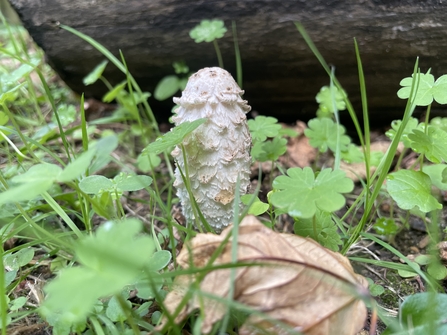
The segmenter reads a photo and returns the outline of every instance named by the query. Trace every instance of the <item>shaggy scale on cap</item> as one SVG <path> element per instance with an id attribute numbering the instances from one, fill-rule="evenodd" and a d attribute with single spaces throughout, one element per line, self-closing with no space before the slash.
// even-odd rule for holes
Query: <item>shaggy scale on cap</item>
<path id="1" fill-rule="evenodd" d="M 244 93 L 228 72 L 218 67 L 204 68 L 191 76 L 180 98 L 174 98 L 174 102 L 179 105 L 173 118 L 176 126 L 186 121 L 194 121 L 201 118 L 207 118 L 207 121 L 186 137 L 182 143 L 184 147 L 187 161 L 191 190 L 199 207 L 210 226 L 218 232 L 233 222 L 233 205 L 237 179 L 240 178 L 240 195 L 245 194 L 249 185 L 251 157 L 250 158 L 251 139 L 245 115 L 252 108 L 240 97 Z M 191 202 L 180 173 L 179 168 L 185 173 L 185 164 L 181 148 L 178 146 L 171 152 L 177 163 L 175 174 L 176 179 L 174 185 L 177 189 L 177 195 L 182 203 L 184 216 L 190 220 L 194 219 Z"/>

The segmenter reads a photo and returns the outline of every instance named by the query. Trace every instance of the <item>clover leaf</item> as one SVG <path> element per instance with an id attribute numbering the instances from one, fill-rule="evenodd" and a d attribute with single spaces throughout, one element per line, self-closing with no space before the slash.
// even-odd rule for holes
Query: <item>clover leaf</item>
<path id="1" fill-rule="evenodd" d="M 227 30 L 224 25 L 224 22 L 221 20 L 202 20 L 199 25 L 198 25 L 191 30 L 189 34 L 191 38 L 195 40 L 196 44 L 204 41 L 206 42 L 211 42 L 215 40 L 223 37 Z"/>
<path id="2" fill-rule="evenodd" d="M 404 146 L 408 149 L 411 145 L 411 141 L 407 138 L 413 129 L 421 129 L 423 128 L 423 124 L 419 124 L 419 121 L 415 118 L 411 117 L 408 121 L 403 131 L 400 141 L 403 142 Z M 392 140 L 393 140 L 402 122 L 402 120 L 394 120 L 391 124 L 392 129 L 387 130 L 385 134 L 385 135 Z"/>
<path id="3" fill-rule="evenodd" d="M 345 202 L 345 197 L 340 193 L 346 193 L 352 191 L 354 187 L 353 181 L 345 176 L 345 172 L 339 170 L 333 171 L 330 168 L 322 170 L 316 177 L 310 166 L 303 169 L 299 168 L 291 168 L 287 170 L 287 176 L 279 176 L 273 182 L 274 191 L 269 198 L 272 204 L 278 208 L 286 210 L 291 216 L 303 218 L 310 218 L 315 215 L 317 208 L 327 212 L 332 212 L 337 210 L 344 206 Z"/>
<path id="4" fill-rule="evenodd" d="M 345 128 L 342 126 L 336 123 L 331 119 L 327 118 L 323 118 L 321 119 L 313 119 L 308 122 L 308 126 L 309 128 L 305 130 L 305 135 L 309 138 L 309 142 L 312 147 L 319 149 L 320 152 L 326 152 L 328 148 L 334 152 L 335 152 L 337 145 L 337 132 L 339 132 L 340 144 L 340 151 L 347 151 L 349 145 L 351 141 L 349 137 L 345 133 Z"/>
<path id="5" fill-rule="evenodd" d="M 341 152 L 341 157 L 345 162 L 350 163 L 359 163 L 364 161 L 364 156 L 362 152 L 358 146 L 352 143 L 350 143 L 347 150 Z"/>
<path id="6" fill-rule="evenodd" d="M 287 140 L 284 138 L 280 138 L 276 137 L 272 139 L 274 140 L 263 142 L 256 142 L 253 147 L 251 153 L 254 159 L 260 162 L 275 161 L 282 155 L 287 151 Z"/>
<path id="7" fill-rule="evenodd" d="M 142 235 L 143 226 L 140 221 L 133 219 L 128 219 L 121 222 L 107 222 L 99 227 L 94 235 L 85 237 L 74 243 L 74 250 L 78 261 L 80 265 L 61 270 L 58 277 L 45 286 L 44 290 L 48 294 L 40 309 L 40 313 L 46 318 L 52 319 L 57 317 L 57 322 L 68 324 L 84 321 L 88 314 L 92 311 L 97 300 L 120 292 L 125 285 L 131 284 L 142 273 L 143 269 L 149 267 L 148 259 L 155 250 L 152 238 Z"/>
<path id="8" fill-rule="evenodd" d="M 417 79 L 419 84 L 415 95 L 415 101 L 414 101 L 417 106 L 427 106 L 433 102 L 433 99 L 440 104 L 447 104 L 447 74 L 440 77 L 435 81 L 433 75 L 428 72 L 425 74 L 416 74 L 416 78 L 413 73 L 412 77 L 404 78 L 400 83 L 401 86 L 403 86 L 397 93 L 398 97 L 402 99 L 408 99 L 410 95 L 413 79 Z"/>
<path id="9" fill-rule="evenodd" d="M 405 210 L 410 210 L 417 207 L 423 212 L 426 213 L 436 209 L 441 209 L 442 206 L 431 193 L 431 181 L 429 176 L 421 171 L 405 170 L 399 170 L 399 171 L 392 173 L 387 176 L 387 188 L 388 192 L 393 199 L 397 203 L 399 207 Z"/>
<path id="10" fill-rule="evenodd" d="M 334 251 L 338 251 L 340 247 L 337 247 L 343 243 L 338 232 L 337 227 L 333 221 L 330 213 L 319 210 L 317 210 L 315 215 L 311 218 L 307 218 L 303 219 L 301 218 L 295 219 L 294 228 L 294 232 L 298 235 L 304 237 L 309 237 L 321 244 L 323 246 Z"/>
<path id="11" fill-rule="evenodd" d="M 333 92 L 331 92 L 331 88 L 327 86 L 323 86 L 320 91 L 316 96 L 316 100 L 319 104 L 319 110 L 321 114 L 328 115 L 335 113 L 334 106 L 335 101 L 335 106 L 337 110 L 346 110 L 346 104 L 344 100 L 346 98 L 346 94 L 343 90 L 339 91 L 337 87 L 332 88 Z"/>
<path id="12" fill-rule="evenodd" d="M 416 129 L 407 136 L 411 142 L 411 148 L 416 152 L 421 154 L 425 154 L 427 159 L 434 163 L 440 163 L 443 161 L 447 161 L 447 132 L 441 129 L 432 126 L 428 126 L 427 133 Z"/>
<path id="13" fill-rule="evenodd" d="M 445 131 L 447 131 L 447 118 L 445 117 L 436 117 L 432 119 L 431 118 L 430 125 L 431 125 L 435 127 L 439 128 Z"/>
<path id="14" fill-rule="evenodd" d="M 424 166 L 423 171 L 425 173 L 430 177 L 432 184 L 441 190 L 447 190 L 447 179 L 446 181 L 447 165 L 445 164 L 432 164 L 434 165 Z"/>
<path id="15" fill-rule="evenodd" d="M 57 113 L 59 117 L 60 123 L 61 121 L 62 126 L 66 127 L 67 126 L 74 121 L 75 121 L 77 113 L 76 109 L 74 105 L 61 104 L 57 109 Z M 57 122 L 56 116 L 54 113 L 51 118 L 51 121 L 55 123 Z"/>
<path id="16" fill-rule="evenodd" d="M 281 125 L 277 123 L 278 121 L 275 117 L 264 116 L 260 115 L 253 119 L 248 120 L 248 126 L 254 141 L 265 141 L 267 137 L 272 137 L 270 138 L 276 137 L 281 129 Z"/>

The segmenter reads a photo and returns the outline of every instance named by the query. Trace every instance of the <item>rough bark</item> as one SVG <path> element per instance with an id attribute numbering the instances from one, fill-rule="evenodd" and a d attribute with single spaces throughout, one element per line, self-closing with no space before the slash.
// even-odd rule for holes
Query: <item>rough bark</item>
<path id="1" fill-rule="evenodd" d="M 416 57 L 420 57 L 421 71 L 431 68 L 436 77 L 447 72 L 447 26 L 445 18 L 447 14 L 447 2 L 431 0 L 365 0 L 361 1 L 281 0 L 236 1 L 226 0 L 213 1 L 157 0 L 121 1 L 115 0 L 9 0 L 32 36 L 45 52 L 50 63 L 71 88 L 88 96 L 101 97 L 104 92 L 103 85 L 84 87 L 81 79 L 98 64 L 104 57 L 85 42 L 58 27 L 58 22 L 71 26 L 92 37 L 116 54 L 122 49 L 130 70 L 144 89 L 153 92 L 156 83 L 164 76 L 173 72 L 172 61 L 184 60 L 193 72 L 203 67 L 218 65 L 213 45 L 204 43 L 197 44 L 189 38 L 188 31 L 203 19 L 223 18 L 229 30 L 219 42 L 224 57 L 225 67 L 235 76 L 234 50 L 230 27 L 233 19 L 237 24 L 239 41 L 242 57 L 245 96 L 255 111 L 276 116 L 284 120 L 306 119 L 313 116 L 316 110 L 315 96 L 321 86 L 329 83 L 328 77 L 299 34 L 293 22 L 301 21 L 328 63 L 336 66 L 336 74 L 360 112 L 357 68 L 353 40 L 355 36 L 359 45 L 367 83 L 368 101 L 373 122 L 379 120 L 385 121 L 402 115 L 405 102 L 398 99 L 396 95 L 401 78 L 411 75 Z M 110 64 L 104 75 L 113 82 L 118 82 L 123 76 Z M 150 98 L 154 109 L 168 114 L 173 102 L 161 104 Z"/>

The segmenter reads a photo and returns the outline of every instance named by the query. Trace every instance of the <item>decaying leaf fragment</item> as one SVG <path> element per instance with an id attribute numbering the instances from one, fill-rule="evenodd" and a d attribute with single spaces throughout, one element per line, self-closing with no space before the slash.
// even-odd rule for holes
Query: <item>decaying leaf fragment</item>
<path id="1" fill-rule="evenodd" d="M 240 334 L 256 334 L 262 329 L 273 334 L 284 334 L 288 332 L 279 323 L 285 324 L 297 331 L 307 335 L 352 335 L 361 329 L 366 318 L 366 308 L 363 301 L 357 299 L 359 294 L 366 294 L 367 283 L 364 277 L 354 273 L 349 261 L 341 255 L 324 248 L 312 240 L 289 234 L 276 233 L 266 227 L 253 216 L 248 216 L 240 223 L 238 241 L 238 262 L 259 263 L 259 266 L 235 267 L 234 296 L 235 300 L 269 316 L 262 318 L 252 313 L 239 331 Z M 212 255 L 230 233 L 232 228 L 228 226 L 220 236 L 209 234 L 199 234 L 183 248 L 177 259 L 182 268 L 199 268 L 207 265 Z M 222 318 L 227 312 L 226 305 L 208 297 L 202 297 L 197 289 L 186 305 L 174 319 L 178 323 L 186 318 L 189 313 L 202 306 L 205 315 L 202 325 L 201 333 L 210 333 L 214 323 Z M 210 270 L 200 282 L 200 291 L 226 299 L 230 288 L 230 275 L 231 269 Z M 164 304 L 168 312 L 172 315 L 185 296 L 198 275 L 185 275 L 176 277 L 173 290 L 167 295 Z M 231 264 L 231 238 L 212 265 Z M 162 329 L 166 323 L 165 319 L 157 329 Z M 270 322 L 270 317 L 278 321 Z"/>

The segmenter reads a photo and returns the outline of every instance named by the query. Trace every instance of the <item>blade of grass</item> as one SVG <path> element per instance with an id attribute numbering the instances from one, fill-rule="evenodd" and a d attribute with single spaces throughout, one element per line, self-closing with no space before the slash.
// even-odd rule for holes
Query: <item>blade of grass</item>
<path id="1" fill-rule="evenodd" d="M 406 125 L 408 122 L 415 108 L 414 99 L 416 93 L 417 85 L 415 88 L 415 81 L 413 81 L 410 96 L 407 102 L 402 122 L 385 156 L 371 179 L 373 180 L 377 179 L 374 183 L 374 187 L 368 203 L 365 203 L 365 210 L 359 223 L 355 228 L 354 231 L 342 248 L 342 254 L 345 254 L 349 250 L 350 246 L 356 242 L 368 221 L 376 200 L 379 194 L 386 177 L 394 160 L 395 153 Z M 417 58 L 414 68 L 414 73 L 417 73 L 418 65 L 418 60 Z"/>
<path id="2" fill-rule="evenodd" d="M 240 51 L 238 41 L 236 25 L 236 23 L 233 19 L 232 24 L 232 29 L 234 45 L 235 54 L 236 62 L 236 66 L 237 82 L 240 88 L 243 89 L 243 78 L 242 67 Z"/>

